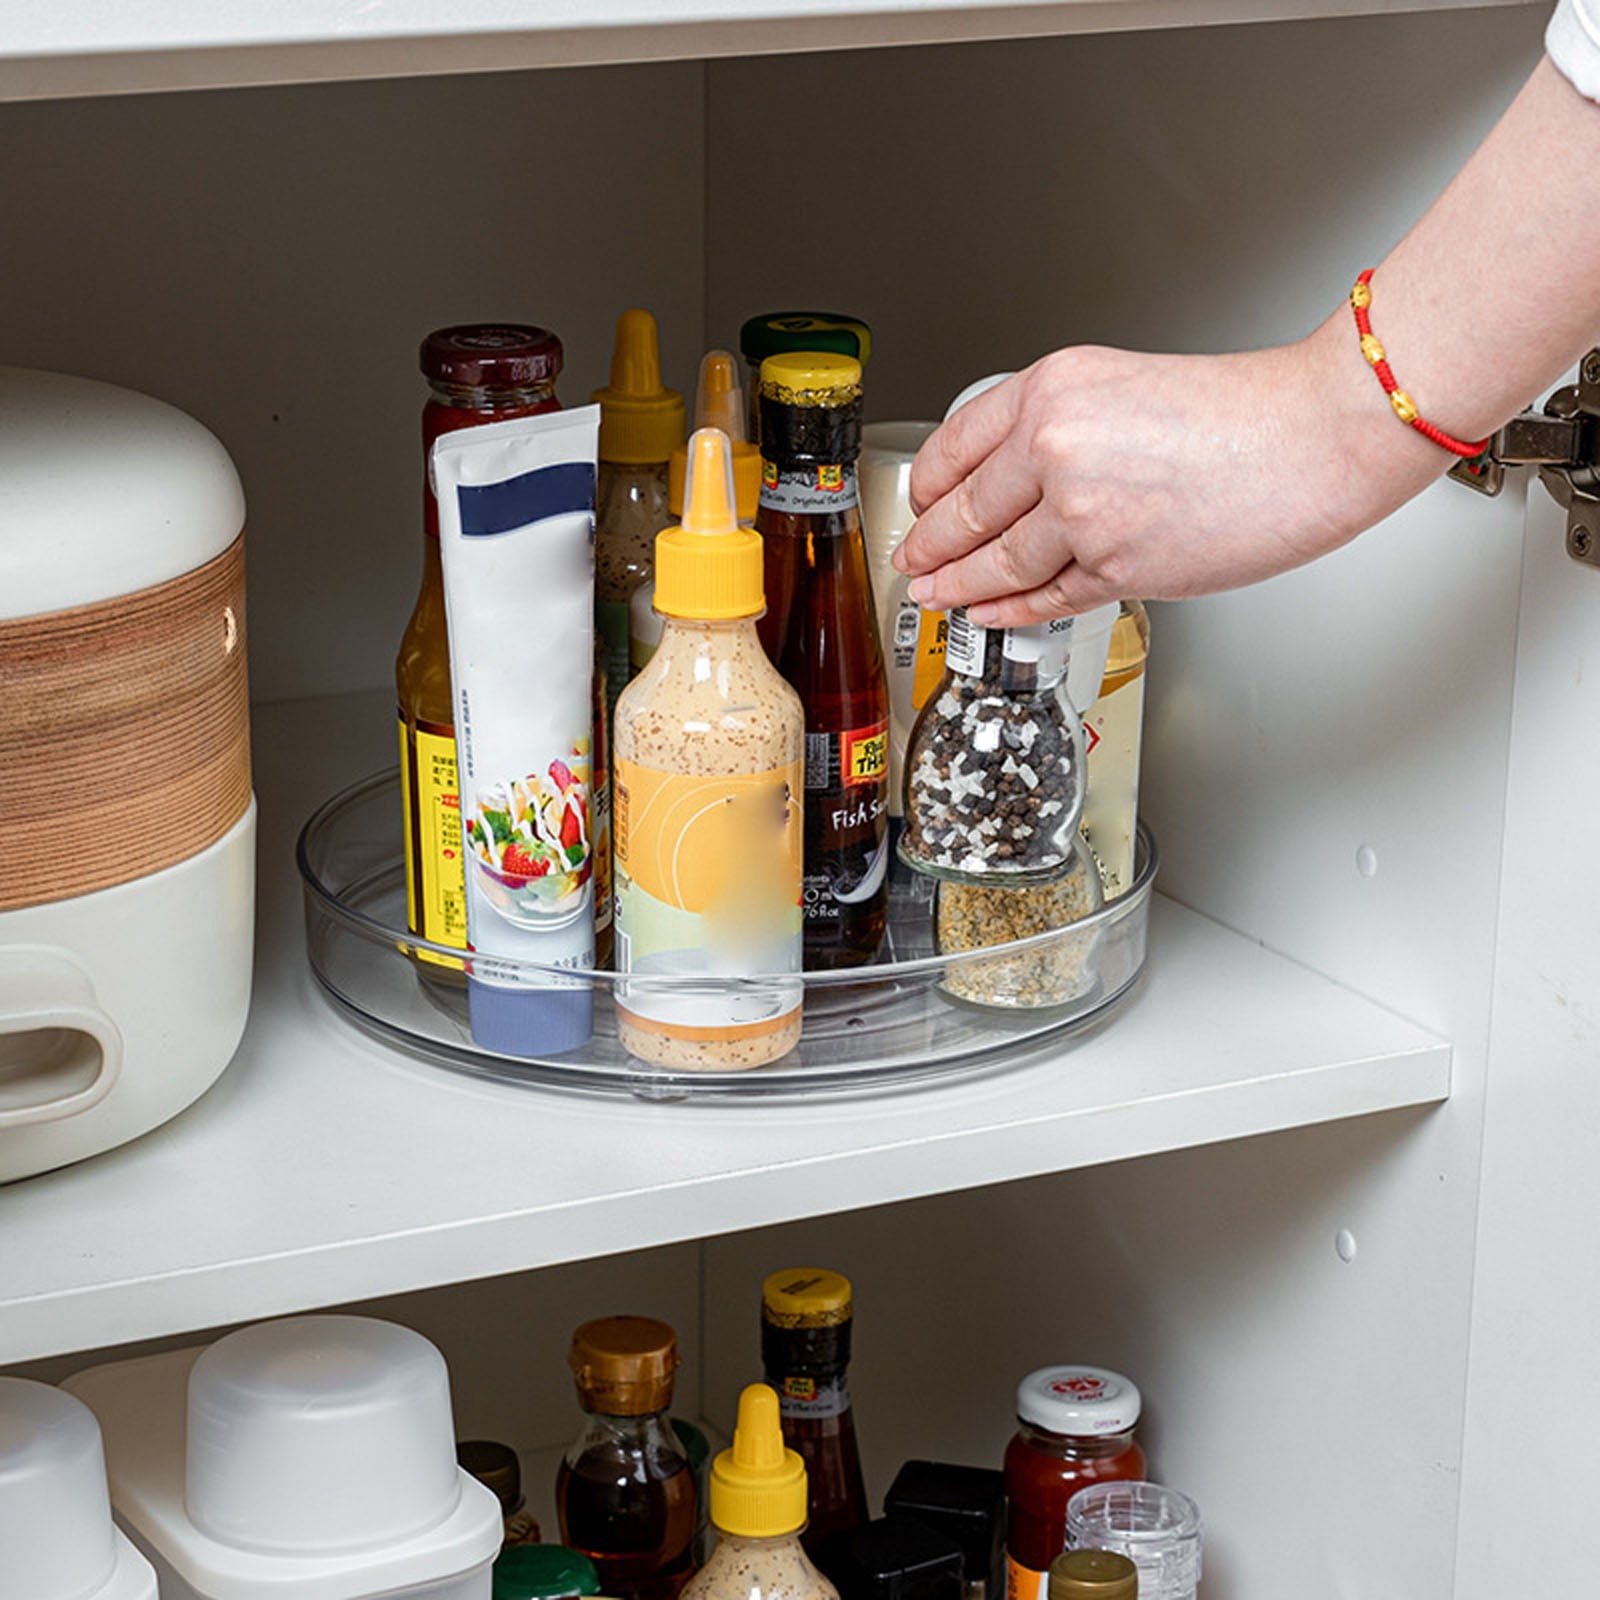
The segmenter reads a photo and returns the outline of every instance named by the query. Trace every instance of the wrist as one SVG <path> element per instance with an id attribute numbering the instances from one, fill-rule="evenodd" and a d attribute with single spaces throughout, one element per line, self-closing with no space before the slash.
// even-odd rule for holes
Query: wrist
<path id="1" fill-rule="evenodd" d="M 1347 302 L 1293 350 L 1300 387 L 1300 402 L 1312 419 L 1310 435 L 1323 445 L 1322 493 L 1326 496 L 1326 516 L 1338 535 L 1333 543 L 1343 543 L 1392 512 L 1448 469 L 1453 457 L 1399 420 L 1363 354 Z"/>

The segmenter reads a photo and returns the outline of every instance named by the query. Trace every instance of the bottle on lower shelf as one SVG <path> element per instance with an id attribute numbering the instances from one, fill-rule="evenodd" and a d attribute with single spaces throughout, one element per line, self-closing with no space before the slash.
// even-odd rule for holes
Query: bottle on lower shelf
<path id="1" fill-rule="evenodd" d="M 598 1569 L 602 1593 L 616 1600 L 674 1600 L 692 1572 L 697 1505 L 693 1468 L 666 1418 L 679 1359 L 675 1333 L 668 1324 L 646 1317 L 616 1316 L 585 1323 L 575 1332 L 568 1358 L 586 1420 L 581 1434 L 567 1451 L 557 1472 L 556 1501 L 563 1544 L 584 1554 Z"/>
<path id="2" fill-rule="evenodd" d="M 845 1275 L 824 1269 L 798 1268 L 771 1274 L 762 1285 L 762 1357 L 767 1380 L 779 1397 L 785 1443 L 800 1456 L 806 1467 L 808 1486 L 808 1524 L 804 1535 L 807 1550 L 814 1550 L 832 1534 L 867 1521 L 869 1513 L 847 1378 L 853 1323 L 852 1287 Z"/>
<path id="3" fill-rule="evenodd" d="M 528 1510 L 522 1489 L 520 1462 L 515 1451 L 508 1445 L 492 1440 L 470 1440 L 457 1442 L 457 1463 L 493 1492 L 501 1504 L 504 1524 L 503 1548 L 540 1544 L 541 1532 L 537 1518 Z"/>

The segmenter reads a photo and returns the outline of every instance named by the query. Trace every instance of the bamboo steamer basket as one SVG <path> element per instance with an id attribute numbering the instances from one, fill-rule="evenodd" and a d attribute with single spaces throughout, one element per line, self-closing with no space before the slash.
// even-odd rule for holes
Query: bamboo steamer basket
<path id="1" fill-rule="evenodd" d="M 85 1158 L 144 1133 L 192 1103 L 220 1074 L 238 1045 L 248 1008 L 253 934 L 255 805 L 251 789 L 244 624 L 243 493 L 224 447 L 192 418 L 146 395 L 76 377 L 0 366 L 0 1182 Z"/>

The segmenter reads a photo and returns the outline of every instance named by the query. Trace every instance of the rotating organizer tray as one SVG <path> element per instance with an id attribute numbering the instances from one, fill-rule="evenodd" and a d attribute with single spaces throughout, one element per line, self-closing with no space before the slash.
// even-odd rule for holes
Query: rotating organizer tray
<path id="1" fill-rule="evenodd" d="M 443 1066 L 510 1083 L 627 1093 L 656 1100 L 708 1096 L 765 1096 L 858 1090 L 1002 1067 L 1018 1047 L 1046 1037 L 1066 1038 L 1102 1020 L 1134 985 L 1144 967 L 1149 904 L 1158 861 L 1155 841 L 1140 824 L 1133 886 L 1112 904 L 1058 931 L 958 955 L 938 955 L 934 946 L 933 884 L 908 875 L 891 878 L 888 934 L 879 962 L 852 970 L 804 973 L 804 1021 L 801 1045 L 777 1063 L 741 1071 L 674 1070 L 638 1062 L 620 1047 L 614 1023 L 614 994 L 628 980 L 610 971 L 578 975 L 593 984 L 594 1033 L 584 1047 L 532 1061 L 483 1050 L 470 1037 L 462 954 L 407 933 L 399 777 L 393 769 L 338 793 L 315 812 L 303 828 L 296 853 L 303 882 L 309 959 L 316 977 L 335 1007 L 359 1027 L 389 1043 Z M 1027 1009 L 980 1006 L 944 992 L 947 975 L 994 973 L 998 962 L 1052 962 L 1080 973 L 1077 997 L 1059 1005 Z M 496 959 L 537 981 L 543 968 Z M 707 979 L 684 980 L 703 990 Z"/>

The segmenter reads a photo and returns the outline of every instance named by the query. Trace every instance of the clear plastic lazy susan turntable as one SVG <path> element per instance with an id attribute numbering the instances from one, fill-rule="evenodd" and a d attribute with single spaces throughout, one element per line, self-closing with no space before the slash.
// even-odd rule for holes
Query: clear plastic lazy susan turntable
<path id="1" fill-rule="evenodd" d="M 308 952 L 313 972 L 333 1005 L 357 1026 L 396 1046 L 442 1066 L 510 1083 L 629 1093 L 644 1098 L 787 1095 L 865 1089 L 1003 1067 L 1022 1045 L 1082 1030 L 1103 1019 L 1132 988 L 1144 967 L 1149 906 L 1157 865 L 1156 842 L 1140 824 L 1133 882 L 1126 894 L 1062 927 L 1035 933 L 1014 922 L 1006 930 L 1022 936 L 958 953 L 938 953 L 934 883 L 908 874 L 891 879 L 887 937 L 877 962 L 850 970 L 805 972 L 802 1041 L 790 1054 L 763 1067 L 735 1071 L 682 1070 L 649 1065 L 626 1054 L 617 1038 L 614 1001 L 629 980 L 609 970 L 577 974 L 495 959 L 528 983 L 576 978 L 591 991 L 593 1037 L 577 1049 L 531 1059 L 486 1051 L 472 1041 L 462 954 L 407 933 L 399 779 L 392 769 L 337 794 L 317 810 L 303 828 L 296 853 L 303 882 Z M 711 979 L 651 979 L 651 983 L 689 982 L 702 991 Z"/>

